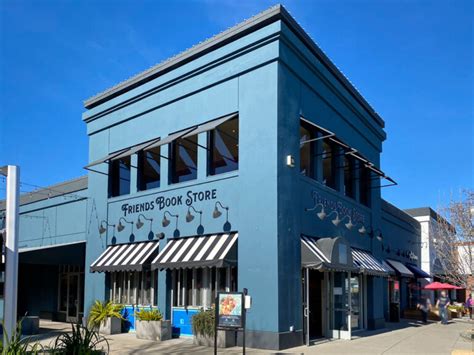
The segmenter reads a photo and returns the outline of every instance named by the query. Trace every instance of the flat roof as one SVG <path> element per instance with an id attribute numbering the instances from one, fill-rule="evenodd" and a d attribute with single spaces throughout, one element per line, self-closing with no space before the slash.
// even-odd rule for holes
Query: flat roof
<path id="1" fill-rule="evenodd" d="M 428 216 L 432 218 L 437 221 L 441 221 L 446 222 L 448 226 L 454 230 L 454 227 L 442 216 L 435 211 L 430 207 L 419 207 L 417 208 L 405 209 L 404 211 L 408 214 L 413 217 L 421 217 Z"/>
<path id="2" fill-rule="evenodd" d="M 374 120 L 382 127 L 385 125 L 383 120 L 353 85 L 344 75 L 332 62 L 281 4 L 278 4 L 196 45 L 116 85 L 84 101 L 84 105 L 86 109 L 90 109 L 158 77 L 163 74 L 172 70 L 231 42 L 271 23 L 281 20 L 286 24 L 337 79 L 371 115 Z"/>
<path id="3" fill-rule="evenodd" d="M 88 179 L 87 175 L 77 178 L 73 179 L 43 188 L 32 191 L 27 193 L 21 194 L 20 199 L 20 206 L 44 200 L 51 198 L 60 196 L 87 189 L 88 185 Z M 6 206 L 6 200 L 0 200 L 0 211 L 5 210 Z"/>

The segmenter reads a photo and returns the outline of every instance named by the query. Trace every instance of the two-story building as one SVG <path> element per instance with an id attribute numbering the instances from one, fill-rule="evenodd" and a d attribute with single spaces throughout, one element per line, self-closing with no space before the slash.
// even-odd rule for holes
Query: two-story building
<path id="1" fill-rule="evenodd" d="M 86 312 L 96 299 L 108 299 L 128 305 L 132 314 L 137 305 L 158 307 L 165 317 L 172 320 L 175 335 L 191 335 L 190 317 L 202 308 L 211 307 L 217 292 L 247 289 L 252 298 L 252 306 L 247 315 L 247 345 L 255 348 L 282 349 L 307 343 L 319 337 L 349 338 L 360 330 L 384 327 L 386 321 L 395 320 L 417 294 L 411 286 L 419 276 L 419 224 L 411 217 L 381 199 L 381 187 L 395 184 L 380 168 L 380 156 L 386 135 L 383 120 L 282 6 L 277 5 L 85 101 L 84 119 L 89 139 L 89 157 L 86 200 L 73 199 L 83 210 L 55 208 L 68 216 L 62 218 L 52 215 L 58 225 L 76 223 L 81 226 L 81 235 L 67 239 L 55 238 L 57 246 L 78 241 L 76 248 L 86 248 L 83 263 L 78 269 L 60 268 L 63 262 L 58 259 L 58 283 L 48 288 L 62 296 L 62 272 L 84 275 L 84 294 L 75 300 L 68 285 L 66 312 L 77 304 L 75 315 Z M 27 304 L 40 313 L 45 307 L 30 300 Z M 20 228 L 21 239 L 36 228 Z M 67 193 L 81 195 L 83 190 L 69 189 Z M 40 213 L 49 206 L 33 205 Z M 54 198 L 40 202 L 49 205 Z"/>

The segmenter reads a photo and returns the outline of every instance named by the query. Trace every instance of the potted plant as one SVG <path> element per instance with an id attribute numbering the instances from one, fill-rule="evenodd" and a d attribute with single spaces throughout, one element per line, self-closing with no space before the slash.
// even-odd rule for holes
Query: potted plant
<path id="1" fill-rule="evenodd" d="M 171 338 L 171 320 L 164 320 L 161 313 L 158 309 L 151 309 L 143 309 L 136 311 L 135 315 L 136 319 L 135 323 L 136 337 L 140 339 L 159 341 L 167 340 Z"/>
<path id="2" fill-rule="evenodd" d="M 213 308 L 208 310 L 203 310 L 192 317 L 192 327 L 194 336 L 193 341 L 195 345 L 214 347 L 215 321 L 215 309 Z M 217 337 L 217 346 L 220 348 L 232 347 L 236 345 L 235 333 L 234 331 L 218 330 Z"/>
<path id="3" fill-rule="evenodd" d="M 121 333 L 122 323 L 124 319 L 121 313 L 123 309 L 123 305 L 119 304 L 115 304 L 109 301 L 103 302 L 96 300 L 90 310 L 89 315 L 88 323 L 89 327 L 94 329 L 98 329 L 100 333 L 109 335 Z"/>

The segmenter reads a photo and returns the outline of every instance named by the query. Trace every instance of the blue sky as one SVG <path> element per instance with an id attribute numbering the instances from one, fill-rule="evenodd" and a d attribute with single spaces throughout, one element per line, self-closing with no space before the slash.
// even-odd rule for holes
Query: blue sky
<path id="1" fill-rule="evenodd" d="M 86 128 L 81 119 L 83 100 L 273 5 L 271 1 L 203 1 L 45 0 L 41 1 L 3 0 L 0 4 L 0 166 L 8 163 L 21 165 L 22 182 L 44 186 L 83 175 L 88 155 Z M 435 208 L 461 188 L 473 187 L 474 86 L 473 69 L 473 1 L 388 1 L 374 0 L 306 1 L 281 1 L 291 13 L 385 120 L 388 138 L 383 147 L 382 169 L 399 182 L 399 186 L 383 189 L 383 197 L 402 208 L 430 205 Z M 5 184 L 0 181 L 0 198 L 4 193 Z"/>

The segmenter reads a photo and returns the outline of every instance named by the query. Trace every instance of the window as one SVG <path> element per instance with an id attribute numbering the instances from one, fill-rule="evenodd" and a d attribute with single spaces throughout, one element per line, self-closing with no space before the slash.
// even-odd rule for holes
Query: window
<path id="1" fill-rule="evenodd" d="M 160 187 L 160 147 L 156 147 L 151 149 L 142 151 L 139 155 L 139 167 L 138 177 L 139 182 L 138 185 L 139 190 L 146 190 L 154 188 Z"/>
<path id="2" fill-rule="evenodd" d="M 178 307 L 192 306 L 203 307 L 210 307 L 218 293 L 222 291 L 237 291 L 237 269 L 228 267 L 226 268 L 208 268 L 186 269 L 172 270 L 172 305 Z"/>
<path id="3" fill-rule="evenodd" d="M 354 198 L 354 159 L 345 155 L 344 158 L 344 194 L 349 197 Z"/>
<path id="4" fill-rule="evenodd" d="M 189 137 L 177 139 L 170 144 L 171 153 L 170 156 L 170 171 L 171 183 L 177 183 L 192 180 L 197 178 L 197 134 Z"/>
<path id="5" fill-rule="evenodd" d="M 360 203 L 364 205 L 368 206 L 370 205 L 370 201 L 371 179 L 371 173 L 370 169 L 369 169 L 364 166 L 360 169 L 359 189 Z"/>
<path id="6" fill-rule="evenodd" d="M 135 272 L 115 272 L 109 273 L 110 281 L 110 288 L 109 292 L 111 301 L 115 303 L 134 305 L 155 305 L 155 299 L 156 289 L 155 284 L 156 276 L 156 272 L 148 270 L 149 271 Z"/>
<path id="7" fill-rule="evenodd" d="M 335 147 L 327 140 L 323 140 L 322 149 L 323 149 L 322 153 L 323 169 L 323 183 L 327 186 L 333 188 L 335 187 Z"/>
<path id="8" fill-rule="evenodd" d="M 239 152 L 239 122 L 238 118 L 233 118 L 233 119 L 226 121 L 209 132 L 209 154 L 208 163 L 209 175 L 214 175 L 236 170 L 238 169 Z"/>
<path id="9" fill-rule="evenodd" d="M 109 165 L 109 196 L 113 197 L 128 194 L 130 193 L 130 171 L 131 167 L 130 160 L 130 156 L 127 156 L 116 160 L 112 160 Z"/>
<path id="10" fill-rule="evenodd" d="M 314 161 L 313 157 L 314 145 L 315 142 L 304 142 L 309 140 L 315 138 L 316 132 L 311 129 L 310 125 L 309 125 L 301 121 L 300 130 L 300 171 L 301 175 L 310 177 L 314 177 L 313 171 Z"/>

